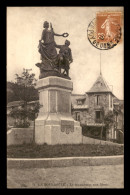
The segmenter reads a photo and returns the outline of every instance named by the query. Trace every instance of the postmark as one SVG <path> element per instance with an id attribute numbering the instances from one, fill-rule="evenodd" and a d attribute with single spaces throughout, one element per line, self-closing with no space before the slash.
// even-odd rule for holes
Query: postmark
<path id="1" fill-rule="evenodd" d="M 122 31 L 121 27 L 121 23 L 122 13 L 120 12 L 100 12 L 96 14 L 96 18 L 93 19 L 88 26 L 87 32 L 87 36 L 89 41 L 92 45 L 98 49 L 103 50 L 107 50 L 112 48 L 116 46 L 121 40 Z"/>

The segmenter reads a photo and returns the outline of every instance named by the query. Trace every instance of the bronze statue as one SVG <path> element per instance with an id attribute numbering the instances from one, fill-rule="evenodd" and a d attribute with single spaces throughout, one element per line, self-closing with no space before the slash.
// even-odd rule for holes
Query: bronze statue
<path id="1" fill-rule="evenodd" d="M 68 37 L 69 34 L 67 33 L 59 34 L 55 33 L 52 27 L 52 25 L 50 22 L 50 30 L 48 30 L 49 26 L 49 24 L 46 20 L 43 25 L 44 29 L 42 33 L 41 40 L 39 40 L 39 47 L 38 45 L 39 50 L 38 50 L 41 55 L 41 59 L 42 61 L 43 62 L 35 64 L 40 68 L 40 74 L 39 78 L 42 78 L 48 76 L 59 76 L 63 77 L 65 76 L 69 76 L 68 69 L 69 71 L 69 64 L 73 61 L 72 58 L 71 50 L 69 47 L 70 43 L 67 39 L 65 42 L 65 45 L 57 45 L 55 42 L 54 36 L 59 36 Z M 57 52 L 56 48 L 59 48 L 60 50 L 58 55 Z M 63 73 L 61 73 L 61 69 L 64 69 Z"/>

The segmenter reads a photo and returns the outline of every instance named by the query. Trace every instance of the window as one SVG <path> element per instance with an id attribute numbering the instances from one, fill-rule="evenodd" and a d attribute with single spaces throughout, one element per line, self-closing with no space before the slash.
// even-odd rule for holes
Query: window
<path id="1" fill-rule="evenodd" d="M 80 105 L 82 105 L 83 101 L 82 103 L 82 100 L 77 100 L 77 104 Z"/>
<path id="2" fill-rule="evenodd" d="M 95 98 L 95 104 L 96 106 L 100 105 L 100 95 L 96 95 Z"/>
<path id="3" fill-rule="evenodd" d="M 80 112 L 76 112 L 76 121 L 80 121 Z"/>
<path id="4" fill-rule="evenodd" d="M 101 111 L 96 111 L 95 115 L 96 115 L 95 119 L 96 117 L 96 121 L 94 122 L 98 123 L 101 123 L 102 121 L 101 122 L 102 118 Z"/>
<path id="5" fill-rule="evenodd" d="M 101 112 L 100 111 L 96 111 L 96 119 L 100 119 L 101 117 Z"/>

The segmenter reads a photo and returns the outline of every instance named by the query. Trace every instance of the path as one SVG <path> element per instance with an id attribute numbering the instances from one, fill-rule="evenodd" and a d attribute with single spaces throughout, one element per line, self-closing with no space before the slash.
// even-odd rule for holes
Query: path
<path id="1" fill-rule="evenodd" d="M 78 166 L 54 168 L 41 168 L 19 169 L 8 169 L 7 172 L 7 187 L 10 188 L 123 188 L 123 165 L 104 165 L 102 166 Z"/>

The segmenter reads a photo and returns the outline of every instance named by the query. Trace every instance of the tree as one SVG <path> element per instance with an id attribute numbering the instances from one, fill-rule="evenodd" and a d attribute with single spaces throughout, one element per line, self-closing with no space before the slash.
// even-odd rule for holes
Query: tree
<path id="1" fill-rule="evenodd" d="M 104 117 L 104 123 L 106 127 L 106 129 L 109 129 L 113 126 L 115 121 L 114 120 L 114 113 L 111 111 L 109 111 Z"/>
<path id="2" fill-rule="evenodd" d="M 20 99 L 26 101 L 24 102 L 32 101 L 32 94 L 33 96 L 32 92 L 36 90 L 35 89 L 34 87 L 36 82 L 35 75 L 36 74 L 31 73 L 33 74 L 29 74 L 28 70 L 29 71 L 30 70 L 24 69 L 24 71 L 23 71 L 21 76 L 20 77 L 17 73 L 16 76 L 16 84 L 17 85 L 13 86 L 17 88 L 14 88 L 14 91 L 15 95 L 18 95 Z"/>
<path id="3" fill-rule="evenodd" d="M 27 85 L 26 89 L 25 89 L 23 85 L 21 85 L 16 82 L 7 82 L 7 103 L 15 101 L 20 101 L 24 99 L 24 98 L 27 99 L 28 97 L 28 101 L 33 101 L 38 100 L 39 96 L 38 98 L 38 90 L 33 87 L 28 87 Z M 26 90 L 26 94 L 25 93 Z"/>
<path id="4" fill-rule="evenodd" d="M 26 69 L 25 68 L 21 75 L 16 74 L 16 83 L 12 84 L 13 88 L 13 92 L 16 98 L 17 98 L 23 102 L 23 104 L 16 108 L 13 108 L 11 112 L 10 111 L 10 116 L 11 116 L 16 119 L 18 119 L 18 120 L 15 124 L 16 127 L 28 127 L 29 125 L 28 119 L 34 120 L 36 115 L 36 113 L 38 113 L 40 107 L 39 103 L 35 103 L 35 104 L 32 109 L 28 107 L 28 102 L 33 101 L 34 99 L 35 92 L 36 92 L 34 87 L 36 82 L 35 75 L 36 74 L 29 74 L 28 70 Z"/>

